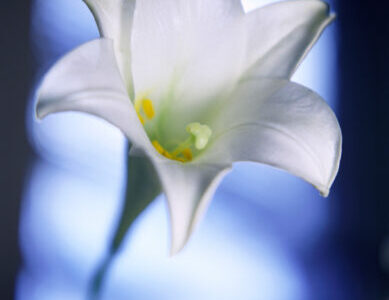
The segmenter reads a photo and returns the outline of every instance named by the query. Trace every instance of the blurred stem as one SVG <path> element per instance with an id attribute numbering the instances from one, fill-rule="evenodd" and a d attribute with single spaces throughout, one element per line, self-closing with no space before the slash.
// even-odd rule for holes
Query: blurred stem
<path id="1" fill-rule="evenodd" d="M 106 255 L 101 261 L 96 271 L 93 276 L 89 292 L 88 300 L 96 300 L 100 298 L 103 285 L 110 267 L 117 254 L 128 231 L 135 220 L 142 212 L 155 198 L 161 191 L 161 190 L 158 178 L 152 165 L 146 157 L 137 157 L 127 156 L 127 183 L 124 203 L 119 221 L 112 241 Z"/>

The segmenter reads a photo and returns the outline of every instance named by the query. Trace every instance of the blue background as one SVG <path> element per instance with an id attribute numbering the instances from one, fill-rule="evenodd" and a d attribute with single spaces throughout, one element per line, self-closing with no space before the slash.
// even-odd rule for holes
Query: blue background
<path id="1" fill-rule="evenodd" d="M 368 19 L 358 18 L 358 4 L 353 12 L 346 10 L 340 3 L 331 2 L 333 11 L 338 12 L 338 19 L 325 32 L 293 78 L 323 96 L 339 117 L 345 138 L 343 158 L 339 175 L 329 198 L 324 199 L 307 183 L 281 171 L 260 164 L 238 163 L 221 184 L 207 213 L 185 249 L 175 257 L 168 257 L 169 236 L 165 203 L 162 195 L 141 215 L 126 238 L 124 247 L 112 266 L 104 291 L 104 299 L 158 299 L 191 300 L 245 299 L 249 300 L 360 299 L 384 299 L 389 261 L 389 243 L 386 238 L 387 224 L 387 196 L 376 186 L 387 178 L 385 154 L 387 149 L 386 136 L 377 134 L 386 127 L 385 109 L 379 109 L 379 100 L 387 94 L 384 82 L 380 91 L 369 89 L 372 84 L 383 82 L 385 77 L 376 77 L 384 66 L 376 62 L 385 48 L 373 43 L 381 35 Z M 22 165 L 23 188 L 19 189 L 21 205 L 15 208 L 14 224 L 18 224 L 20 256 L 7 251 L 8 263 L 15 274 L 8 289 L 19 300 L 84 299 L 91 275 L 105 251 L 120 212 L 123 194 L 126 141 L 118 130 L 97 118 L 77 113 L 58 114 L 38 123 L 33 117 L 33 103 L 31 94 L 24 107 L 26 119 L 24 142 L 28 138 L 31 148 L 18 157 L 29 157 Z M 28 11 L 29 67 L 26 89 L 31 93 L 44 72 L 61 56 L 76 46 L 99 36 L 93 20 L 85 5 L 80 0 L 35 0 Z M 274 1 L 246 0 L 246 10 Z M 369 60 L 363 55 L 375 50 L 374 59 Z"/>

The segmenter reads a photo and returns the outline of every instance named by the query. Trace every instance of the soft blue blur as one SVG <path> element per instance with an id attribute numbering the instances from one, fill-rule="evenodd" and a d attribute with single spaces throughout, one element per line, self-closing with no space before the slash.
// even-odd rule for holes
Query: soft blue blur
<path id="1" fill-rule="evenodd" d="M 313 253 L 319 242 L 332 227 L 328 203 L 333 197 L 322 199 L 313 188 L 301 180 L 278 170 L 257 164 L 239 163 L 220 186 L 205 218 L 182 253 L 172 258 L 168 257 L 168 229 L 166 208 L 162 197 L 158 198 L 138 220 L 127 238 L 126 242 L 109 275 L 103 299 L 178 300 L 295 300 L 314 299 L 313 280 L 325 281 L 333 276 L 331 268 L 309 266 L 304 259 L 308 253 Z M 28 124 L 32 143 L 40 156 L 31 169 L 23 203 L 20 238 L 25 265 L 18 279 L 17 300 L 55 300 L 84 299 L 89 279 L 106 249 L 120 209 L 123 193 L 125 140 L 119 131 L 103 121 L 87 115 L 75 113 L 58 114 L 38 123 L 33 116 L 33 104 L 28 114 Z M 91 15 L 81 0 L 36 0 L 33 8 L 31 39 L 39 75 L 43 74 L 56 59 L 79 44 L 99 36 Z M 334 107 L 335 103 L 335 27 L 331 25 L 293 78 L 318 92 Z M 274 1 L 247 1 L 246 10 Z"/>

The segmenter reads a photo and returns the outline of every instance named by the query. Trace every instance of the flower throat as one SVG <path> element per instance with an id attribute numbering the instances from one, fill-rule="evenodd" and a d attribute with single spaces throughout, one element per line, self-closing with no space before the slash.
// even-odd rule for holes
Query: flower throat
<path id="1" fill-rule="evenodd" d="M 159 140 L 155 138 L 151 139 L 152 144 L 157 151 L 166 158 L 182 162 L 184 163 L 192 161 L 194 156 L 193 153 L 197 153 L 206 147 L 212 134 L 212 130 L 208 126 L 195 122 L 187 125 L 185 130 L 189 133 L 189 137 L 184 141 L 180 143 L 175 143 L 175 148 L 169 151 L 162 144 Z M 144 126 L 156 116 L 152 101 L 146 97 L 137 97 L 134 104 L 136 112 L 141 123 Z"/>

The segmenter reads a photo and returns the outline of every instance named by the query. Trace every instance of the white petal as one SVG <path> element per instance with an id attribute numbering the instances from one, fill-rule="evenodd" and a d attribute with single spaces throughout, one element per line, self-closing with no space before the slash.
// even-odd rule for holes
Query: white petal
<path id="1" fill-rule="evenodd" d="M 217 162 L 252 161 L 263 163 L 282 169 L 302 178 L 316 187 L 326 197 L 338 170 L 341 152 L 341 131 L 335 115 L 327 104 L 315 93 L 297 84 L 281 80 L 267 80 L 252 80 L 242 83 L 229 103 L 221 111 L 217 122 L 211 127 L 215 133 L 214 140 L 199 161 L 210 161 Z"/>
<path id="2" fill-rule="evenodd" d="M 42 118 L 49 114 L 58 112 L 69 111 L 77 111 L 89 113 L 95 115 L 104 119 L 121 129 L 132 142 L 142 145 L 149 142 L 142 126 L 135 112 L 132 104 L 128 96 L 117 66 L 111 40 L 103 39 L 99 39 L 87 43 L 74 50 L 57 62 L 45 76 L 37 92 L 37 98 L 38 98 L 36 110 L 38 118 Z"/>
<path id="3" fill-rule="evenodd" d="M 133 21 L 133 17 L 135 5 L 135 0 L 84 0 L 92 12 L 94 16 L 102 37 L 113 39 L 114 43 L 115 51 L 121 73 L 126 84 L 127 90 L 132 97 L 133 92 L 133 87 L 131 71 L 131 34 Z"/>
<path id="4" fill-rule="evenodd" d="M 228 165 L 197 164 L 193 163 L 188 163 L 184 164 L 173 161 L 167 161 L 154 164 L 159 175 L 163 189 L 167 199 L 170 213 L 171 229 L 172 238 L 171 245 L 171 255 L 175 254 L 183 248 L 195 227 L 200 220 L 207 208 L 213 196 L 216 189 L 220 182 L 230 169 Z"/>
<path id="5" fill-rule="evenodd" d="M 184 102 L 200 102 L 228 87 L 232 81 L 240 75 L 243 58 L 245 37 L 242 33 L 243 27 L 242 19 L 244 15 L 240 0 L 144 0 L 137 1 L 134 20 L 133 33 L 133 70 L 136 92 L 150 92 L 156 102 L 173 91 L 178 104 Z"/>
<path id="6" fill-rule="evenodd" d="M 160 178 L 169 206 L 172 225 L 172 253 L 179 251 L 185 244 L 193 228 L 201 216 L 226 170 L 225 166 L 214 166 L 191 164 L 185 164 L 169 160 L 159 155 L 151 145 L 127 95 L 118 69 L 117 69 L 111 40 L 100 39 L 85 44 L 73 51 L 57 62 L 44 78 L 38 92 L 37 115 L 40 119 L 51 113 L 67 111 L 80 111 L 95 115 L 104 119 L 121 129 L 133 144 L 131 155 L 147 155 L 153 164 Z"/>
<path id="7" fill-rule="evenodd" d="M 250 34 L 247 49 L 247 64 L 248 70 L 246 76 L 290 78 L 297 67 L 313 45 L 327 25 L 334 19 L 333 15 L 329 15 L 329 10 L 328 6 L 325 2 L 314 0 L 296 0 L 275 3 L 256 10 L 251 12 L 246 15 L 247 29 Z"/>

